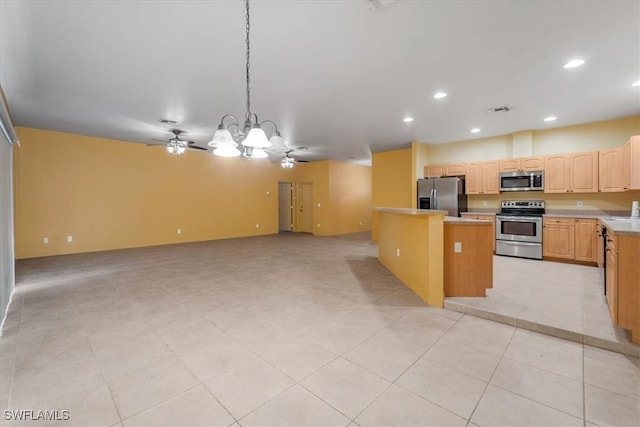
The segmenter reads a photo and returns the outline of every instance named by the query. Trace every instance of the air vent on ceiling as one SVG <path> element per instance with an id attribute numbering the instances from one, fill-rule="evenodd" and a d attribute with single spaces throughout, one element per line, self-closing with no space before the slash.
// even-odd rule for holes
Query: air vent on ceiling
<path id="1" fill-rule="evenodd" d="M 177 124 L 177 121 L 166 119 L 160 119 L 159 122 L 165 124 Z"/>
<path id="2" fill-rule="evenodd" d="M 368 4 L 370 9 L 374 12 L 378 12 L 396 1 L 397 0 L 365 0 Z"/>
<path id="3" fill-rule="evenodd" d="M 514 107 L 512 106 L 503 106 L 499 107 L 491 108 L 487 109 L 487 112 L 492 113 L 502 113 L 511 111 Z"/>

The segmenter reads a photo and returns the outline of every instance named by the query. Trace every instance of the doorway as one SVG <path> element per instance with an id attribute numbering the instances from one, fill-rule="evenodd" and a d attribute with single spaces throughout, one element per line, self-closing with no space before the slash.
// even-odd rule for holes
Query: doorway
<path id="1" fill-rule="evenodd" d="M 289 182 L 279 182 L 279 199 L 279 232 L 289 232 L 293 231 L 293 211 L 294 207 L 293 198 L 293 184 Z"/>

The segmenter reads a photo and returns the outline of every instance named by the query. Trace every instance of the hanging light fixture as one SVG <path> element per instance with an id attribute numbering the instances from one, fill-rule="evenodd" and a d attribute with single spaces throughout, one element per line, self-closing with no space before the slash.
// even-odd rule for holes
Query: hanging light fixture
<path id="1" fill-rule="evenodd" d="M 187 142 L 178 138 L 172 138 L 167 144 L 166 148 L 169 153 L 176 156 L 181 156 L 186 150 L 187 146 Z"/>
<path id="2" fill-rule="evenodd" d="M 241 128 L 238 118 L 231 114 L 225 114 L 222 118 L 212 139 L 207 145 L 215 148 L 212 154 L 224 157 L 236 157 L 242 155 L 249 158 L 265 158 L 269 156 L 264 149 L 273 146 L 284 146 L 284 142 L 275 123 L 269 119 L 259 123 L 257 115 L 251 112 L 250 95 L 250 29 L 249 0 L 245 0 L 246 10 L 246 106 L 245 120 Z M 267 122 L 275 126 L 270 141 L 261 126 Z"/>
<path id="3" fill-rule="evenodd" d="M 288 152 L 287 152 L 281 161 L 281 167 L 286 169 L 290 169 L 294 167 L 295 165 L 295 159 L 294 159 L 290 157 Z"/>

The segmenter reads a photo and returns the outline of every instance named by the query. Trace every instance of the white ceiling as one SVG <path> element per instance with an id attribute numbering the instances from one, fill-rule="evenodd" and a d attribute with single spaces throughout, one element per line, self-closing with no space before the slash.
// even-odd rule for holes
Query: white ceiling
<path id="1" fill-rule="evenodd" d="M 367 0 L 321 1 L 253 0 L 251 4 L 251 109 L 262 119 L 276 120 L 289 147 L 308 146 L 309 151 L 293 153 L 304 159 L 331 159 L 368 164 L 371 152 L 407 147 L 412 140 L 440 143 L 505 134 L 520 130 L 542 129 L 640 114 L 640 88 L 630 85 L 640 79 L 640 1 L 397 1 L 374 13 Z M 223 113 L 245 116 L 245 14 L 243 1 L 75 1 L 0 0 L 0 78 L 16 125 L 146 143 L 153 138 L 169 138 L 172 126 L 187 131 L 186 138 L 206 146 Z M 562 65 L 575 57 L 587 61 L 581 68 L 566 70 Z M 489 114 L 486 109 L 506 105 L 515 107 L 509 113 Z M 161 117 L 178 121 L 175 126 L 158 123 Z M 440 101 L 432 97 L 437 90 L 450 94 Z M 559 117 L 553 124 L 542 121 L 549 114 Z M 416 119 L 411 123 L 402 122 L 406 114 Z M 472 126 L 483 130 L 471 135 Z"/>

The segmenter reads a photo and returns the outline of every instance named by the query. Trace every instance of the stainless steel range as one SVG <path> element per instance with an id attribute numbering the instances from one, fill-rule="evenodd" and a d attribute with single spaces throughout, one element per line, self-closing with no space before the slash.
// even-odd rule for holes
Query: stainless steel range
<path id="1" fill-rule="evenodd" d="M 496 215 L 496 254 L 516 257 L 536 259 L 542 260 L 542 217 L 545 211 L 545 203 L 541 200 L 532 200 L 524 201 L 521 200 L 517 201 L 502 201 L 500 213 Z"/>

